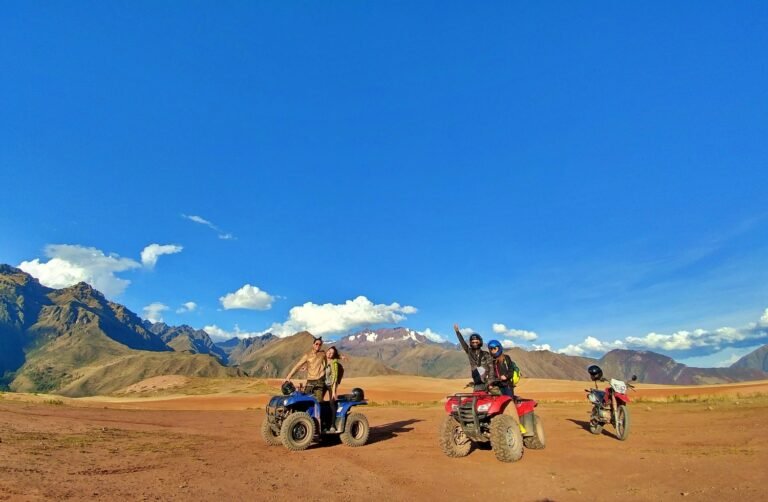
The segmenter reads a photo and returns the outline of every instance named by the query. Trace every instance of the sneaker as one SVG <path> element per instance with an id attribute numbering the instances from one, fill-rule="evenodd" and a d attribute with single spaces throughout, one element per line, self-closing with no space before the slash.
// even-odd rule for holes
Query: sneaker
<path id="1" fill-rule="evenodd" d="M 336 433 L 336 431 L 335 427 L 330 427 L 332 428 L 329 428 L 327 432 L 330 433 Z"/>

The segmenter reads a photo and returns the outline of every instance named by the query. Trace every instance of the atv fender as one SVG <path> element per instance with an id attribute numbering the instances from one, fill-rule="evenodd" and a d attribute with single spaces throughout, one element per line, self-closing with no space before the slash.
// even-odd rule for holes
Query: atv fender
<path id="1" fill-rule="evenodd" d="M 505 415 L 511 416 L 519 425 L 520 421 L 518 415 L 517 408 L 511 400 L 504 404 L 503 413 Z"/>

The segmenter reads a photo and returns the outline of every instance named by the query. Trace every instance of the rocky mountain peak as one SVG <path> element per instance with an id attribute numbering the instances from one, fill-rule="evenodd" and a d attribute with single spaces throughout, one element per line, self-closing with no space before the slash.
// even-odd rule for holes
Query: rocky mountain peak
<path id="1" fill-rule="evenodd" d="M 102 293 L 95 289 L 90 284 L 81 281 L 74 285 L 60 290 L 62 292 L 67 292 L 71 294 L 73 298 L 81 301 L 95 299 L 101 302 L 105 302 L 106 299 Z"/>

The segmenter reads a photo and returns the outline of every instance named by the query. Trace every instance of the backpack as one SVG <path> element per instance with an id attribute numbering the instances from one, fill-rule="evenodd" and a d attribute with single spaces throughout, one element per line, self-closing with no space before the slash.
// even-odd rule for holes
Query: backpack
<path id="1" fill-rule="evenodd" d="M 521 376 L 521 372 L 519 368 L 514 361 L 512 361 L 510 357 L 511 366 L 513 371 L 513 373 L 512 384 L 516 386 L 519 381 Z"/>
<path id="2" fill-rule="evenodd" d="M 511 385 L 516 385 L 519 381 L 521 376 L 521 372 L 519 368 L 509 355 L 505 354 L 503 356 L 508 363 L 508 365 L 512 370 L 512 376 Z"/>

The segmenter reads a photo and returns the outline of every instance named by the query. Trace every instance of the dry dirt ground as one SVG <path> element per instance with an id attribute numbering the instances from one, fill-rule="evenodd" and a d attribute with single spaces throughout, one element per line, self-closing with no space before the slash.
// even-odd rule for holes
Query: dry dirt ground
<path id="1" fill-rule="evenodd" d="M 768 500 L 768 383 L 694 388 L 642 386 L 636 396 L 642 400 L 631 405 L 631 436 L 624 443 L 613 438 L 611 427 L 597 437 L 585 430 L 589 408 L 579 382 L 527 382 L 525 395 L 543 400 L 537 410 L 545 425 L 548 446 L 542 451 L 527 450 L 520 462 L 508 465 L 497 461 L 490 449 L 478 449 L 462 459 L 445 458 L 438 446 L 436 432 L 444 411 L 435 401 L 460 388 L 457 381 L 391 378 L 351 380 L 346 385 L 367 384 L 369 398 L 381 404 L 364 409 L 372 428 L 369 444 L 359 448 L 320 443 L 298 454 L 264 444 L 259 435 L 265 394 L 239 394 L 232 390 L 214 395 L 104 398 L 72 400 L 49 396 L 0 395 L 0 500 L 278 500 L 424 500 L 499 499 L 534 501 L 605 500 Z M 154 390 L 162 394 L 163 383 L 154 381 Z"/>

